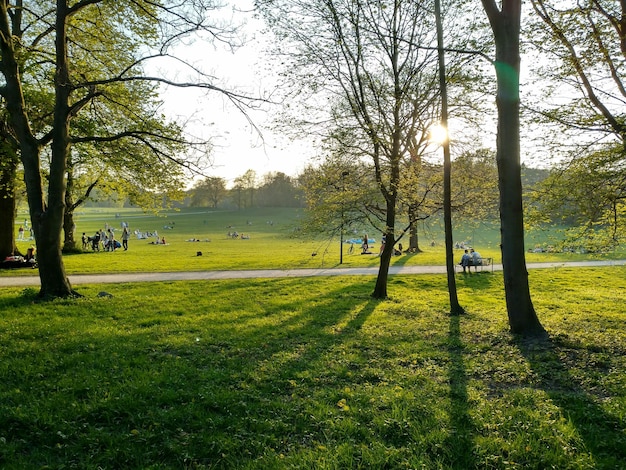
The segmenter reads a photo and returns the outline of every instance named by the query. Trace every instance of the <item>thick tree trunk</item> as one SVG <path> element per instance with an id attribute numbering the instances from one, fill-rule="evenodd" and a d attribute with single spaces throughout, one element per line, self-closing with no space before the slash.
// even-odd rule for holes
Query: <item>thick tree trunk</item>
<path id="1" fill-rule="evenodd" d="M 416 221 L 417 217 L 416 209 L 412 206 L 410 206 L 408 212 L 410 222 L 409 235 L 409 245 L 406 251 L 413 253 L 421 253 L 422 251 L 419 247 L 419 241 L 417 225 Z"/>
<path id="2" fill-rule="evenodd" d="M 74 210 L 64 210 L 63 227 L 63 231 L 64 239 L 62 251 L 65 253 L 69 253 L 73 252 L 77 250 L 76 241 L 74 236 L 75 232 L 74 214 Z"/>
<path id="3" fill-rule="evenodd" d="M 56 31 L 56 56 L 57 68 L 55 78 L 56 87 L 55 94 L 56 101 L 54 114 L 52 155 L 48 191 L 49 205 L 45 204 L 42 180 L 40 155 L 41 145 L 34 136 L 29 124 L 17 59 L 16 45 L 10 27 L 7 4 L 0 2 L 0 51 L 2 55 L 2 72 L 4 76 L 6 105 L 12 129 L 19 143 L 20 155 L 23 164 L 30 214 L 36 241 L 39 270 L 41 284 L 40 297 L 67 297 L 75 294 L 66 275 L 61 255 L 61 233 L 64 203 L 64 182 L 65 164 L 69 149 L 68 123 L 70 82 L 67 67 L 66 31 L 65 22 L 68 11 L 66 1 L 57 0 Z"/>
<path id="4" fill-rule="evenodd" d="M 65 198 L 65 204 L 63 222 L 64 241 L 62 251 L 65 253 L 76 251 L 76 243 L 74 237 L 74 227 L 75 227 L 73 215 L 74 215 L 74 205 L 72 197 L 73 192 L 72 189 L 74 183 L 73 170 L 70 164 L 68 164 L 66 181 Z"/>
<path id="5" fill-rule="evenodd" d="M 499 173 L 501 235 L 501 246 L 507 310 L 511 332 L 524 335 L 544 335 L 545 331 L 539 322 L 531 299 L 525 257 L 522 197 L 521 168 L 519 160 L 519 101 L 500 98 L 498 102 L 498 113 L 499 117 L 497 162 Z M 512 158 L 517 150 L 518 159 Z"/>
<path id="6" fill-rule="evenodd" d="M 62 255 L 62 230 L 65 211 L 66 176 L 67 161 L 70 149 L 69 127 L 71 82 L 69 75 L 66 30 L 66 20 L 68 13 L 67 0 L 57 0 L 56 31 L 55 43 L 56 49 L 55 102 L 52 134 L 51 157 L 48 191 L 48 205 L 45 211 L 39 215 L 36 232 L 38 248 L 38 259 L 41 283 L 40 297 L 64 297 L 77 295 L 73 290 L 66 275 Z"/>
<path id="7" fill-rule="evenodd" d="M 0 256 L 2 260 L 7 256 L 15 254 L 19 254 L 17 248 L 15 241 L 15 225 L 16 203 L 14 186 L 16 175 L 16 165 L 8 159 L 5 159 L 7 155 L 0 155 L 1 162 L 0 163 L 0 216 L 3 222 L 0 225 Z"/>
<path id="8" fill-rule="evenodd" d="M 43 298 L 65 297 L 76 296 L 77 292 L 74 292 L 66 275 L 62 256 L 61 243 L 61 219 L 58 215 L 58 210 L 53 212 L 49 211 L 44 214 L 37 225 L 39 229 L 36 229 L 37 239 L 37 256 L 41 285 L 39 296 Z"/>
<path id="9" fill-rule="evenodd" d="M 72 289 L 65 272 L 61 251 L 61 236 L 64 207 L 62 203 L 48 208 L 43 200 L 43 193 L 39 170 L 39 154 L 37 149 L 28 149 L 28 146 L 22 146 L 22 160 L 24 164 L 27 181 L 27 195 L 29 202 L 30 214 L 35 237 L 41 287 L 39 295 L 43 298 L 76 296 L 76 294 Z"/>
<path id="10" fill-rule="evenodd" d="M 393 231 L 389 231 L 386 235 L 386 241 L 384 249 L 380 255 L 380 264 L 375 287 L 371 297 L 378 299 L 385 299 L 388 295 L 387 287 L 388 283 L 388 276 L 391 258 L 393 253 L 394 241 L 394 236 Z"/>
<path id="11" fill-rule="evenodd" d="M 501 233 L 501 245 L 506 302 L 511 333 L 529 336 L 544 336 L 546 333 L 537 316 L 531 299 L 525 258 L 520 153 L 519 110 L 520 106 L 519 91 L 519 79 L 520 61 L 519 44 L 521 9 L 521 0 L 504 0 L 500 12 L 493 0 L 483 0 L 483 4 L 488 15 L 494 34 L 496 46 L 497 106 L 498 110 L 497 159 L 499 178 Z"/>
<path id="12" fill-rule="evenodd" d="M 16 209 L 15 186 L 17 172 L 17 168 L 19 160 L 15 146 L 11 143 L 6 126 L 3 122 L 0 133 L 0 217 L 3 222 L 0 225 L 0 259 L 4 259 L 7 256 L 20 254 L 17 249 L 15 241 L 15 223 Z"/>
<path id="13" fill-rule="evenodd" d="M 380 256 L 380 264 L 375 287 L 371 297 L 378 299 L 385 299 L 388 295 L 387 288 L 390 263 L 394 248 L 395 242 L 395 235 L 394 231 L 395 223 L 395 216 L 396 194 L 387 194 L 386 230 L 385 237 L 386 241 L 385 246 Z M 399 169 L 397 174 L 399 175 Z"/>

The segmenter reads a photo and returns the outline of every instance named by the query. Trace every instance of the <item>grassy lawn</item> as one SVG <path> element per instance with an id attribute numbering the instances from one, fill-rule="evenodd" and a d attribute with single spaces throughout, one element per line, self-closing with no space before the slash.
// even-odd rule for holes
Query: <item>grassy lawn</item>
<path id="1" fill-rule="evenodd" d="M 64 261 L 69 274 L 90 273 L 191 271 L 276 268 L 285 269 L 338 267 L 340 250 L 339 236 L 314 239 L 296 237 L 298 224 L 302 214 L 296 209 L 254 209 L 242 211 L 214 211 L 205 208 L 165 212 L 159 217 L 134 209 L 87 209 L 76 215 L 76 237 L 80 244 L 81 233 L 92 235 L 107 224 L 115 229 L 120 239 L 122 221 L 128 222 L 132 231 L 155 232 L 166 239 L 167 245 L 155 245 L 148 243 L 153 240 L 138 240 L 133 234 L 128 251 L 96 252 L 89 250 L 85 253 L 65 256 Z M 392 264 L 421 265 L 445 265 L 443 231 L 440 227 L 422 228 L 420 232 L 420 243 L 423 253 L 392 258 Z M 462 224 L 455 231 L 455 241 L 469 241 L 485 257 L 492 257 L 495 263 L 501 263 L 498 226 L 491 224 L 480 224 L 473 229 Z M 351 254 L 349 244 L 344 243 L 343 267 L 378 266 L 380 260 L 374 255 L 361 255 L 359 247 L 355 245 Z M 527 262 L 584 260 L 593 256 L 571 253 L 527 253 Z M 376 239 L 371 251 L 378 254 L 380 234 L 361 228 L 348 230 L 345 239 L 362 236 L 363 231 Z M 545 235 L 530 233 L 526 242 L 530 248 L 545 241 Z M 0 270 L 0 276 L 19 275 L 34 275 L 31 270 Z M 231 239 L 226 234 L 235 231 L 249 235 L 250 239 Z M 626 258 L 626 254 L 623 250 L 606 255 L 615 258 Z M 32 242 L 18 242 L 18 247 L 24 253 Z M 25 215 L 21 212 L 16 220 L 22 221 Z M 459 261 L 463 250 L 456 250 Z M 201 240 L 196 242 L 186 241 L 192 239 Z M 405 238 L 403 246 L 409 245 Z M 203 256 L 196 256 L 200 250 Z"/>
<path id="2" fill-rule="evenodd" d="M 406 468 L 443 469 L 622 469 L 626 460 L 626 334 L 624 316 L 626 267 L 531 270 L 530 279 L 534 304 L 552 339 L 544 343 L 522 343 L 508 333 L 500 273 L 458 277 L 460 300 L 469 313 L 461 317 L 448 316 L 445 275 L 392 276 L 389 301 L 371 300 L 372 278 L 357 277 L 123 284 L 105 286 L 112 297 L 98 297 L 101 286 L 80 286 L 83 299 L 34 304 L 35 290 L 6 288 L 0 292 L 0 467 L 7 469 L 43 468 L 234 469 L 395 469 Z M 114 259 L 132 254 L 138 243 L 128 252 L 81 255 L 75 258 Z"/>

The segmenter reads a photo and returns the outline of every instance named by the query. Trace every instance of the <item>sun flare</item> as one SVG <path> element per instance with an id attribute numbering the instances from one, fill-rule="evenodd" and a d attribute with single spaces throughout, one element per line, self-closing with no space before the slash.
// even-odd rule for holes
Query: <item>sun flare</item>
<path id="1" fill-rule="evenodd" d="M 447 128 L 440 124 L 436 124 L 431 126 L 429 130 L 429 140 L 434 143 L 441 144 L 445 143 L 448 138 L 448 133 Z"/>

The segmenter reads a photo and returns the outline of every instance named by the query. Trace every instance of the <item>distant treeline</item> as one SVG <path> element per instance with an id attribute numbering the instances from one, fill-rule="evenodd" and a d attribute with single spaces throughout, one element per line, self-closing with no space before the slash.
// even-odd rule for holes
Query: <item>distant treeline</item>
<path id="1" fill-rule="evenodd" d="M 224 178 L 216 177 L 208 177 L 198 182 L 195 186 L 184 193 L 184 197 L 175 201 L 164 201 L 164 205 L 170 205 L 174 207 L 205 207 L 229 209 L 243 209 L 253 207 L 304 207 L 303 191 L 299 182 L 301 177 L 291 177 L 281 172 L 269 173 L 258 179 L 252 170 L 236 179 L 232 188 L 227 188 L 227 182 Z M 121 197 L 115 193 L 104 193 L 96 189 L 90 199 L 85 203 L 85 207 L 132 207 L 135 205 L 127 198 Z M 522 166 L 522 177 L 524 188 L 528 189 L 547 178 L 550 172 L 548 169 L 527 168 Z"/>

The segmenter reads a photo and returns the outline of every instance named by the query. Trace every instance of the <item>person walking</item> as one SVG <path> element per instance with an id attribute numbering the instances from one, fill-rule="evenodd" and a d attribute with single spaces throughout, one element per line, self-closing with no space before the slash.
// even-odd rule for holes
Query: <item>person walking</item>
<path id="1" fill-rule="evenodd" d="M 130 237 L 130 233 L 129 229 L 127 225 L 124 225 L 124 227 L 122 233 L 122 244 L 124 251 L 128 251 L 128 241 Z"/>

